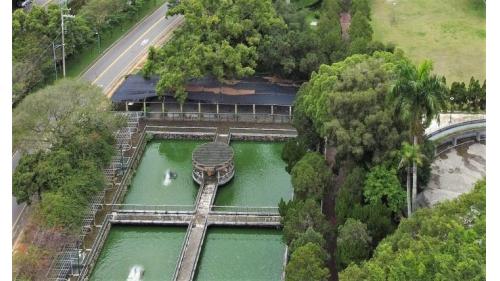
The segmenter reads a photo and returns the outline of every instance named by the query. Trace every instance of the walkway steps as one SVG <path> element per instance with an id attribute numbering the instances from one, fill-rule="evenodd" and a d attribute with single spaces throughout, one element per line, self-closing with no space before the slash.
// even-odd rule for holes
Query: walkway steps
<path id="1" fill-rule="evenodd" d="M 217 185 L 213 184 L 207 184 L 202 187 L 203 188 L 197 207 L 197 213 L 198 213 L 205 216 L 208 215 L 211 206 L 214 199 L 217 188 Z"/>

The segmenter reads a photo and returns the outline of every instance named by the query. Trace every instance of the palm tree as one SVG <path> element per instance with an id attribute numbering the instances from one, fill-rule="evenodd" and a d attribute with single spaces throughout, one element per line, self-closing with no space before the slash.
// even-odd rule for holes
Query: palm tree
<path id="1" fill-rule="evenodd" d="M 415 183 L 413 186 L 413 193 L 411 187 L 411 167 L 412 163 L 417 165 L 415 166 L 421 166 L 425 157 L 421 152 L 419 145 L 413 146 L 406 142 L 403 142 L 401 150 L 401 160 L 399 164 L 399 168 L 406 167 L 407 175 L 406 185 L 407 191 L 407 205 L 408 217 L 410 217 L 412 212 L 412 205 L 415 209 L 416 194 L 417 192 Z M 414 173 L 416 173 L 416 169 L 414 165 Z"/>
<path id="2" fill-rule="evenodd" d="M 399 114 L 404 122 L 408 122 L 410 127 L 410 133 L 413 138 L 413 145 L 417 146 L 424 134 L 425 128 L 429 126 L 432 120 L 439 116 L 439 112 L 444 108 L 446 98 L 447 88 L 442 77 L 438 77 L 431 73 L 433 67 L 431 61 L 425 60 L 417 67 L 407 60 L 398 65 L 396 69 L 397 78 L 389 96 L 390 101 L 395 105 L 396 113 Z M 417 164 L 414 160 L 413 165 L 413 191 L 412 198 L 416 198 L 417 182 Z"/>

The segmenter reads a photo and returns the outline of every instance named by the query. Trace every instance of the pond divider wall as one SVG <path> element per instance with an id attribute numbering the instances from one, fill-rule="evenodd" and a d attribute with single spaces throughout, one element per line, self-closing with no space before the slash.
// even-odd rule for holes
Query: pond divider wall
<path id="1" fill-rule="evenodd" d="M 78 280 L 87 280 L 97 260 L 106 240 L 111 228 L 110 215 L 108 214 L 105 218 L 101 226 L 101 228 L 95 240 L 92 248 L 88 255 L 85 259 L 86 262 L 83 267 L 80 273 Z"/>
<path id="2" fill-rule="evenodd" d="M 128 167 L 120 184 L 117 191 L 114 195 L 112 200 L 112 204 L 116 204 L 118 202 L 122 202 L 127 190 L 131 183 L 134 174 L 139 164 L 146 147 L 147 142 L 145 138 L 146 134 L 144 129 L 141 134 L 136 148 L 131 158 L 129 167 Z"/>

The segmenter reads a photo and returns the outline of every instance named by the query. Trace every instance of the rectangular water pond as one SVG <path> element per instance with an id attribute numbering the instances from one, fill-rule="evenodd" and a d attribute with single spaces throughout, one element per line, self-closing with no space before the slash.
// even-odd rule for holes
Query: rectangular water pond
<path id="1" fill-rule="evenodd" d="M 112 226 L 92 274 L 90 280 L 95 281 L 127 280 L 130 269 L 135 265 L 141 265 L 144 269 L 144 281 L 171 280 L 174 273 L 186 231 L 185 227 L 168 227 L 152 226 L 148 227 L 138 226 Z"/>
<path id="2" fill-rule="evenodd" d="M 235 142 L 231 141 L 231 146 L 233 147 L 235 155 L 235 177 L 227 184 L 218 188 L 215 203 L 218 206 L 236 206 L 259 207 L 276 207 L 282 197 L 285 200 L 291 200 L 293 192 L 290 175 L 285 170 L 286 165 L 281 158 L 281 154 L 284 144 L 279 142 Z"/>
<path id="3" fill-rule="evenodd" d="M 279 281 L 281 277 L 285 247 L 282 241 L 282 230 L 268 229 L 240 228 L 231 228 L 215 227 L 208 229 L 201 256 L 198 262 L 197 271 L 195 280 L 200 281 L 260 281 L 264 280 L 269 281 Z"/>
<path id="4" fill-rule="evenodd" d="M 124 204 L 172 205 L 193 205 L 199 188 L 192 178 L 192 153 L 196 146 L 197 146 L 205 141 L 181 140 L 152 140 L 147 146 L 132 182 L 131 186 L 124 200 Z M 176 179 L 165 179 L 167 169 L 177 174 Z"/>

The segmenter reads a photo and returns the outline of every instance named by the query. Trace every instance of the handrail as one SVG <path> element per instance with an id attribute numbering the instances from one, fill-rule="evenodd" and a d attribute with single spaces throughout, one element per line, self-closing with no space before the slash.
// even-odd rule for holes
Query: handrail
<path id="1" fill-rule="evenodd" d="M 132 157 L 131 155 L 130 163 L 126 170 L 125 174 L 123 176 L 119 186 L 112 199 L 112 204 L 116 204 L 116 203 L 121 196 L 124 188 L 127 184 L 128 178 L 130 175 L 133 169 L 133 167 L 136 161 L 138 161 L 137 157 L 138 157 L 139 152 L 144 149 L 145 143 L 145 129 L 143 129 L 143 130 L 140 134 L 140 138 L 137 145 L 136 149 L 134 151 Z"/>
<path id="2" fill-rule="evenodd" d="M 196 252 L 195 258 L 192 269 L 190 275 L 189 280 L 193 280 L 197 265 L 198 261 L 201 251 L 202 246 L 204 242 L 205 237 L 207 230 L 208 225 L 207 220 L 208 222 L 208 217 L 209 216 L 205 217 L 204 226 L 201 239 L 200 241 L 201 241 L 198 245 Z"/>
<path id="3" fill-rule="evenodd" d="M 100 250 L 104 243 L 109 232 L 111 225 L 110 220 L 111 214 L 107 214 L 104 219 L 102 226 L 97 235 L 92 246 L 91 250 L 84 260 L 84 265 L 80 274 L 78 278 L 78 281 L 86 280 L 87 275 L 88 275 L 92 265 L 94 258 L 98 257 Z"/>
<path id="4" fill-rule="evenodd" d="M 158 205 L 136 204 L 105 204 L 103 205 L 111 207 L 112 211 L 121 212 L 136 212 L 140 211 L 149 212 L 163 212 L 167 213 L 171 212 L 180 213 L 178 212 L 189 213 L 194 213 L 194 205 Z"/>
<path id="5" fill-rule="evenodd" d="M 253 214 L 257 215 L 262 214 L 279 214 L 279 208 L 277 207 L 260 207 L 238 206 L 221 206 L 213 205 L 212 204 L 210 213 L 213 214 Z"/>
<path id="6" fill-rule="evenodd" d="M 435 131 L 428 134 L 426 134 L 426 138 L 428 138 L 428 139 L 436 135 L 445 131 L 459 127 L 468 125 L 477 124 L 486 123 L 486 119 L 482 118 L 484 119 L 471 120 L 453 124 L 450 125 L 439 129 Z"/>
<path id="7" fill-rule="evenodd" d="M 282 272 L 281 276 L 280 281 L 285 281 L 286 273 L 286 268 L 288 256 L 288 246 L 285 246 L 285 251 L 283 259 Z"/>
<path id="8" fill-rule="evenodd" d="M 186 234 L 184 239 L 183 244 L 181 248 L 181 253 L 178 259 L 177 263 L 176 268 L 173 274 L 172 279 L 174 281 L 176 280 L 179 273 L 180 267 L 184 258 L 184 256 L 188 243 L 188 241 L 190 237 L 193 224 L 194 219 L 193 221 L 192 219 L 188 226 Z"/>

